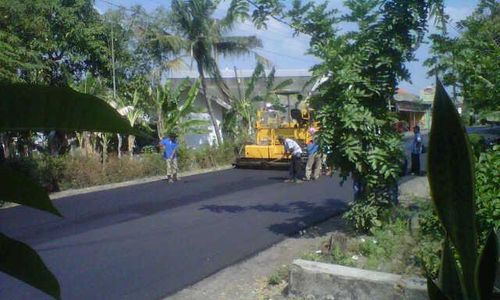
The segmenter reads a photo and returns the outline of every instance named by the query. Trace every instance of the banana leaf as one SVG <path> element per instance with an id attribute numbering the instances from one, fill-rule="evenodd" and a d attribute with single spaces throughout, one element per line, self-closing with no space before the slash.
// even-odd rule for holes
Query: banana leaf
<path id="1" fill-rule="evenodd" d="M 91 95 L 80 93 L 68 87 L 51 87 L 21 83 L 15 84 L 0 84 L 0 131 L 33 130 L 67 130 L 109 132 L 131 133 L 132 129 L 128 121 L 124 118 L 112 107 L 101 99 Z"/>

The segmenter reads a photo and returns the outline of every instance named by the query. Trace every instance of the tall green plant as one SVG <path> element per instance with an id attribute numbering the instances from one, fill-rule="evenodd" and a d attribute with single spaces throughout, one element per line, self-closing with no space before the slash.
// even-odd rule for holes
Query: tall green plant
<path id="1" fill-rule="evenodd" d="M 222 138 L 220 129 L 215 117 L 210 97 L 209 99 L 206 79 L 208 75 L 213 78 L 221 94 L 228 103 L 230 100 L 230 92 L 223 80 L 217 62 L 217 58 L 220 54 L 226 56 L 248 54 L 252 48 L 258 47 L 262 46 L 262 42 L 254 36 L 225 36 L 224 34 L 230 31 L 233 27 L 236 21 L 247 16 L 248 5 L 245 1 L 237 0 L 232 0 L 229 8 L 225 16 L 219 20 L 213 16 L 220 1 L 202 0 L 192 0 L 188 1 L 178 0 L 172 1 L 172 12 L 179 31 L 188 42 L 189 46 L 187 50 L 191 55 L 197 64 L 197 68 L 201 82 L 202 96 L 205 101 L 212 123 L 216 136 L 218 145 L 222 145 Z"/>
<path id="2" fill-rule="evenodd" d="M 473 161 L 470 146 L 465 129 L 455 108 L 440 81 L 437 81 L 433 112 L 432 126 L 430 135 L 428 164 L 430 189 L 433 203 L 440 221 L 445 231 L 445 237 L 438 285 L 428 278 L 428 285 L 429 295 L 432 300 L 439 299 L 451 299 L 482 300 L 491 299 L 498 260 L 498 245 L 495 232 L 491 231 L 483 248 L 478 253 L 478 230 L 476 226 Z"/>
<path id="3" fill-rule="evenodd" d="M 272 103 L 279 102 L 276 92 L 285 88 L 293 83 L 293 79 L 289 79 L 276 83 L 276 79 L 275 74 L 276 70 L 274 66 L 267 76 L 266 76 L 264 63 L 258 62 L 250 78 L 245 81 L 245 89 L 241 97 L 236 97 L 232 100 L 233 105 L 232 109 L 233 113 L 239 116 L 242 122 L 237 122 L 237 125 L 242 128 L 244 132 L 238 132 L 238 134 L 244 133 L 251 136 L 253 134 L 252 130 L 254 125 L 256 113 L 256 102 L 268 102 Z M 261 79 L 265 84 L 264 89 L 260 90 L 257 89 L 258 83 Z"/>
<path id="4" fill-rule="evenodd" d="M 424 63 L 431 68 L 429 75 L 437 74 L 442 78 L 445 85 L 451 85 L 454 89 L 454 97 L 461 94 L 468 109 L 473 110 L 477 113 L 484 112 L 498 111 L 500 104 L 498 96 L 500 92 L 500 78 L 498 70 L 500 66 L 500 48 L 498 42 L 498 33 L 500 29 L 500 5 L 499 1 L 480 0 L 476 8 L 470 16 L 452 26 L 459 28 L 458 36 L 453 38 L 444 33 L 431 35 L 433 56 Z"/>
<path id="5" fill-rule="evenodd" d="M 69 88 L 49 87 L 20 84 L 0 84 L 0 132 L 20 130 L 84 130 L 106 132 L 118 132 L 131 133 L 131 128 L 129 123 L 104 101 L 94 96 L 79 93 Z M 0 233 L 0 271 L 18 279 L 40 290 L 57 299 L 61 299 L 59 283 L 56 278 L 46 266 L 35 250 L 23 243 Z M 0 163 L 0 181 L 3 185 L 0 189 L 0 202 L 11 202 L 27 206 L 59 216 L 63 215 L 54 207 L 46 192 L 40 185 L 19 172 Z"/>
<path id="6" fill-rule="evenodd" d="M 200 82 L 196 81 L 191 84 L 189 80 L 185 79 L 175 88 L 172 81 L 168 80 L 162 85 L 154 88 L 150 88 L 149 92 L 149 96 L 153 104 L 156 120 L 158 139 L 162 139 L 166 135 L 173 133 L 181 136 L 189 132 L 201 132 L 200 127 L 207 125 L 206 121 L 194 119 L 190 119 L 189 115 L 196 112 L 194 104 L 199 92 Z"/>

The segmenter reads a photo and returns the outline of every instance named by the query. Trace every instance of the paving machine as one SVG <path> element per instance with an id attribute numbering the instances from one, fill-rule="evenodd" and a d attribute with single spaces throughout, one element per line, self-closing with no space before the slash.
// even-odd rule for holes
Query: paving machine
<path id="1" fill-rule="evenodd" d="M 281 91 L 276 94 L 287 96 L 287 108 L 286 112 L 277 111 L 271 108 L 263 108 L 257 112 L 255 126 L 255 143 L 244 146 L 244 154 L 236 160 L 235 166 L 239 168 L 268 168 L 279 169 L 287 167 L 290 159 L 289 157 L 284 157 L 284 146 L 278 141 L 278 137 L 281 136 L 295 140 L 303 149 L 303 159 L 307 161 L 307 153 L 305 150 L 307 143 L 312 140 L 312 136 L 308 129 L 311 127 L 317 128 L 317 123 L 313 122 L 311 110 L 304 102 L 301 109 L 299 105 L 295 105 L 296 109 L 291 107 L 290 96 L 301 94 L 297 91 Z"/>

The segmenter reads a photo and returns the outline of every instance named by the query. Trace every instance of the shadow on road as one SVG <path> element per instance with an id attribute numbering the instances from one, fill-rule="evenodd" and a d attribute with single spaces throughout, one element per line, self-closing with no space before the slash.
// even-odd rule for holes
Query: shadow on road
<path id="1" fill-rule="evenodd" d="M 285 220 L 285 222 L 273 224 L 268 227 L 269 230 L 278 235 L 292 236 L 301 230 L 323 221 L 346 210 L 347 208 L 347 204 L 344 200 L 336 199 L 328 199 L 319 204 L 312 203 L 305 201 L 297 201 L 286 204 L 258 205 L 245 206 L 231 205 L 206 205 L 200 208 L 200 210 L 207 210 L 214 213 L 231 213 L 235 214 L 242 213 L 249 211 L 268 212 L 278 212 L 295 214 L 296 216 Z"/>

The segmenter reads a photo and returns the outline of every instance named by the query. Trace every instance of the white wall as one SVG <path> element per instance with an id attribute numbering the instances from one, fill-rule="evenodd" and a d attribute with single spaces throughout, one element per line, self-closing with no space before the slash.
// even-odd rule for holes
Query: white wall
<path id="1" fill-rule="evenodd" d="M 196 149 L 206 144 L 214 145 L 216 142 L 216 135 L 210 117 L 208 113 L 191 113 L 188 118 L 199 120 L 204 120 L 208 123 L 206 128 L 209 133 L 203 134 L 188 134 L 185 136 L 185 140 L 187 147 Z M 223 114 L 222 108 L 218 105 L 213 105 L 214 114 L 216 119 L 217 124 L 221 127 L 222 126 Z"/>

